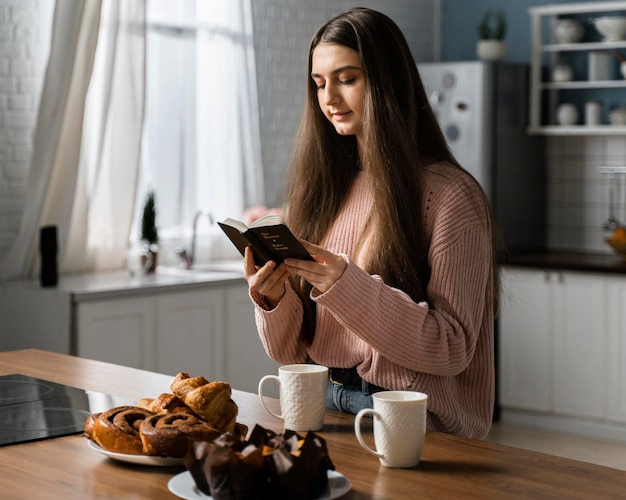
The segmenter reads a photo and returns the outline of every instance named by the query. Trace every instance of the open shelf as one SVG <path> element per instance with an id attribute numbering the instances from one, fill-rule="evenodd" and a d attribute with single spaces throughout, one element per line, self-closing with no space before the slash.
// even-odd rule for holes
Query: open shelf
<path id="1" fill-rule="evenodd" d="M 531 35 L 532 48 L 531 55 L 530 108 L 528 133 L 538 135 L 626 135 L 626 126 L 618 126 L 608 125 L 608 109 L 603 110 L 603 121 L 607 124 L 590 126 L 584 125 L 569 126 L 557 125 L 552 121 L 560 104 L 567 102 L 580 103 L 590 99 L 598 100 L 597 92 L 626 88 L 626 79 L 619 77 L 609 80 L 581 80 L 581 72 L 588 71 L 588 66 L 578 67 L 578 73 L 573 76 L 577 79 L 566 81 L 552 81 L 549 76 L 565 54 L 588 53 L 599 51 L 612 52 L 626 48 L 626 40 L 610 41 L 583 40 L 577 43 L 557 43 L 552 34 L 559 19 L 588 14 L 590 18 L 597 14 L 608 13 L 619 13 L 626 16 L 626 1 L 602 1 L 566 4 L 558 4 L 530 7 Z M 579 116 L 584 117 L 583 110 L 578 108 Z M 567 57 L 577 57 L 580 64 L 580 57 L 574 54 Z M 618 104 L 626 105 L 626 98 Z M 615 100 L 615 94 L 607 94 Z M 546 117 L 550 117 L 546 123 Z"/>

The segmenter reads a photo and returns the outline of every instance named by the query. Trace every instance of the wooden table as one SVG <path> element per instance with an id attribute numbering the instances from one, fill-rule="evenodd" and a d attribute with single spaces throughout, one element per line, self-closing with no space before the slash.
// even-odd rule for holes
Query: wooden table
<path id="1" fill-rule="evenodd" d="M 494 444 L 437 433 L 428 433 L 420 464 L 415 469 L 391 469 L 381 466 L 376 458 L 361 449 L 353 433 L 354 416 L 328 410 L 322 435 L 327 441 L 331 457 L 338 471 L 351 480 L 353 488 L 343 499 L 470 498 L 576 498 L 613 499 L 626 497 L 626 473 L 609 468 Z M 0 448 L 0 498 L 56 498 L 175 499 L 167 487 L 168 479 L 185 469 L 127 465 L 107 458 L 89 448 L 85 437 L 76 435 Z M 0 375 L 16 373 L 134 400 L 167 392 L 173 377 L 45 351 L 31 349 L 0 353 Z M 280 422 L 269 416 L 262 408 L 255 394 L 234 391 L 233 397 L 240 409 L 238 420 L 252 427 L 256 423 L 276 431 L 281 431 Z"/>

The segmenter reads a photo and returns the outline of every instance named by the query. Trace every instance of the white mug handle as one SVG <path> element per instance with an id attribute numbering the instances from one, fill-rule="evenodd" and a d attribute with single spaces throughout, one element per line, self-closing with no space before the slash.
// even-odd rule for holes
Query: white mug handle
<path id="1" fill-rule="evenodd" d="M 379 458 L 383 458 L 383 454 L 369 447 L 363 438 L 361 432 L 361 420 L 365 415 L 370 414 L 375 418 L 381 418 L 381 415 L 375 410 L 370 408 L 366 408 L 359 411 L 356 416 L 354 422 L 355 434 L 359 443 L 365 450 Z"/>
<path id="2" fill-rule="evenodd" d="M 153 261 L 152 253 L 147 249 L 141 254 L 142 272 L 146 275 L 150 269 L 152 265 L 152 259 Z"/>
<path id="3" fill-rule="evenodd" d="M 275 375 L 267 375 L 262 377 L 258 385 L 258 395 L 261 403 L 267 412 L 276 418 L 284 421 L 282 414 L 278 414 L 273 412 L 266 404 L 263 397 L 263 386 L 266 381 L 271 380 L 275 380 L 279 387 L 281 383 L 279 377 Z"/>

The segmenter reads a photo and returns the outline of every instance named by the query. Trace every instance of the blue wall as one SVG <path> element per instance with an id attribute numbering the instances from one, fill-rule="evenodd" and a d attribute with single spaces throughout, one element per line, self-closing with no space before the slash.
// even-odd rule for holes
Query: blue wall
<path id="1" fill-rule="evenodd" d="M 504 61 L 520 63 L 529 63 L 531 43 L 530 38 L 530 18 L 527 8 L 540 5 L 564 3 L 580 3 L 585 0 L 576 1 L 568 0 L 442 0 L 442 61 L 459 61 L 476 60 L 476 43 L 478 39 L 477 27 L 485 13 L 490 9 L 503 10 L 507 16 L 508 28 L 506 39 L 507 45 L 507 54 Z"/>

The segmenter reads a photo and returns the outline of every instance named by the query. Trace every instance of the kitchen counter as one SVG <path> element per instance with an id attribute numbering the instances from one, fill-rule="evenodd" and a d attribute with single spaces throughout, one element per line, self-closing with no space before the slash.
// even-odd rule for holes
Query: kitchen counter
<path id="1" fill-rule="evenodd" d="M 352 488 L 342 499 L 383 499 L 414 498 L 416 494 L 424 498 L 621 498 L 626 490 L 626 474 L 619 470 L 495 444 L 428 431 L 420 464 L 414 469 L 393 469 L 380 466 L 378 460 L 360 447 L 354 435 L 354 415 L 327 410 L 323 430 L 319 434 L 326 440 L 335 468 L 352 482 Z M 185 470 L 181 467 L 155 467 L 130 465 L 107 458 L 90 448 L 84 436 L 70 436 L 4 447 L 0 456 L 0 466 L 3 471 L 2 498 L 28 498 L 65 499 L 69 498 L 164 499 L 176 498 L 167 489 L 168 480 Z M 38 350 L 0 352 L 0 374 L 20 373 L 29 376 L 134 400 L 170 391 L 171 376 L 65 355 Z M 238 421 L 252 427 L 257 423 L 278 432 L 282 430 L 279 421 L 269 416 L 262 407 L 256 394 L 233 390 L 233 398 L 239 407 Z M 365 423 L 366 439 L 372 440 L 371 429 Z M 268 401 L 277 409 L 277 399 Z"/>
<path id="2" fill-rule="evenodd" d="M 621 274 L 626 274 L 626 258 L 616 254 L 609 254 L 582 252 L 542 251 L 537 252 L 519 253 L 513 253 L 505 260 L 504 264 L 515 267 L 523 267 L 545 269 L 565 270 Z"/>
<path id="3" fill-rule="evenodd" d="M 243 260 L 216 262 L 213 266 L 202 269 L 187 270 L 180 268 L 159 267 L 155 273 L 133 277 L 128 271 L 103 272 L 99 273 L 67 275 L 60 276 L 57 287 L 41 288 L 39 280 L 35 279 L 29 280 L 9 281 L 0 283 L 0 288 L 5 288 L 16 292 L 39 291 L 50 294 L 56 292 L 66 293 L 70 295 L 73 302 L 80 302 L 88 300 L 100 300 L 110 298 L 118 298 L 155 293 L 166 293 L 175 291 L 190 290 L 212 284 L 217 285 L 243 279 Z"/>
<path id="4" fill-rule="evenodd" d="M 230 271 L 214 271 L 202 272 L 178 270 L 166 271 L 158 269 L 155 273 L 133 278 L 127 272 L 105 273 L 62 278 L 58 288 L 70 290 L 74 302 L 81 302 L 87 300 L 99 300 L 109 298 L 119 298 L 150 293 L 166 293 L 183 290 L 188 291 L 201 287 L 206 287 L 207 284 L 218 285 L 236 280 L 243 280 L 242 272 Z"/>
<path id="5" fill-rule="evenodd" d="M 113 301 L 117 304 L 111 310 L 116 311 L 119 307 L 142 302 L 167 302 L 167 297 L 179 297 L 186 293 L 204 296 L 208 293 L 226 294 L 226 290 L 248 286 L 243 277 L 243 259 L 216 261 L 192 270 L 178 268 L 158 267 L 156 273 L 140 276 L 132 276 L 127 270 L 86 274 L 62 275 L 56 287 L 41 287 L 38 279 L 0 281 L 0 316 L 3 322 L 2 330 L 13 334 L 0 335 L 0 351 L 21 349 L 33 347 L 59 352 L 77 354 L 76 349 L 77 338 L 80 334 L 78 322 L 80 318 L 79 308 Z M 102 328 L 110 328 L 112 332 L 127 328 L 129 324 L 107 325 Z M 144 317 L 133 324 L 149 326 L 155 323 Z M 134 314 L 137 319 L 138 311 L 126 311 L 126 316 Z M 220 304 L 217 310 L 224 309 Z"/>

